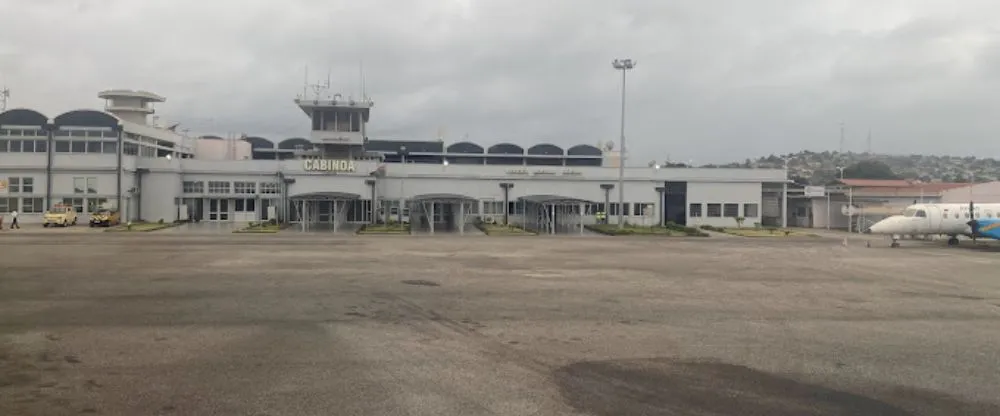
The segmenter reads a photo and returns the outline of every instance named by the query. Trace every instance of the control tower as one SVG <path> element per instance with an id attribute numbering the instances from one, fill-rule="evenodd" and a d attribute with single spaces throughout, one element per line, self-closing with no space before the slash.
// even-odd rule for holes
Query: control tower
<path id="1" fill-rule="evenodd" d="M 106 100 L 105 110 L 110 113 L 125 121 L 143 125 L 147 125 L 147 116 L 154 114 L 155 110 L 152 105 L 154 103 L 162 103 L 166 98 L 150 92 L 121 89 L 115 89 L 99 92 L 98 97 Z"/>
<path id="2" fill-rule="evenodd" d="M 357 99 L 353 97 L 345 97 L 340 94 L 329 94 L 329 81 L 324 85 L 313 85 L 314 93 L 310 98 L 304 92 L 294 101 L 311 119 L 312 124 L 309 139 L 314 149 L 303 149 L 300 154 L 310 156 L 318 156 L 326 158 L 356 158 L 365 154 L 364 147 L 367 141 L 366 126 L 374 102 L 367 97 Z"/>

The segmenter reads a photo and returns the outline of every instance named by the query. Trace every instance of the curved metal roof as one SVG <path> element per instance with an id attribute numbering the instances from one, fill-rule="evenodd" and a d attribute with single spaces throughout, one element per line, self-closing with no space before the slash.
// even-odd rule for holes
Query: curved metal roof
<path id="1" fill-rule="evenodd" d="M 567 204 L 590 203 L 595 203 L 595 201 L 591 201 L 578 198 L 555 195 L 529 195 L 527 196 L 520 197 L 516 200 L 527 202 L 530 202 L 542 204 Z"/>
<path id="2" fill-rule="evenodd" d="M 326 192 L 314 192 L 290 195 L 289 199 L 306 200 L 325 200 L 329 201 L 340 200 L 355 200 L 360 199 L 360 195 L 358 194 L 334 191 L 328 191 Z"/>
<path id="3" fill-rule="evenodd" d="M 453 202 L 476 201 L 476 198 L 464 195 L 448 193 L 433 193 L 431 194 L 425 194 L 419 195 L 409 198 L 412 201 L 443 202 Z"/>

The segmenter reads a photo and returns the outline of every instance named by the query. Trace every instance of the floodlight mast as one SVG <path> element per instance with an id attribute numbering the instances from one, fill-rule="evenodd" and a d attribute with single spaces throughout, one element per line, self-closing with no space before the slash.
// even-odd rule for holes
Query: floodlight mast
<path id="1" fill-rule="evenodd" d="M 635 67 L 636 62 L 631 59 L 615 59 L 612 63 L 614 69 L 621 71 L 622 76 L 620 130 L 619 147 L 619 153 L 618 192 L 619 196 L 618 207 L 618 229 L 624 229 L 624 171 L 626 156 L 625 125 L 626 95 L 626 76 L 627 72 Z"/>

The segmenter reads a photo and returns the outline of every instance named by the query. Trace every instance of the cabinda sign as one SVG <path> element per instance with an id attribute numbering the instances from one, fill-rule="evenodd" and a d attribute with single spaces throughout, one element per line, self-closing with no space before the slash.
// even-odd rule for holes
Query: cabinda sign
<path id="1" fill-rule="evenodd" d="M 315 159 L 307 159 L 303 161 L 303 166 L 305 171 L 334 172 L 354 172 L 356 168 L 354 162 L 351 160 L 337 160 Z"/>

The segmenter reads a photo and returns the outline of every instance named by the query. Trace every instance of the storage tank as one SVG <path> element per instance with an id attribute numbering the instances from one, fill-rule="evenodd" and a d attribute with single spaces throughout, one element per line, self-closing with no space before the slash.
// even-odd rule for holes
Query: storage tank
<path id="1" fill-rule="evenodd" d="M 252 157 L 252 148 L 250 143 L 238 138 L 222 138 L 210 136 L 197 138 L 195 146 L 195 158 L 205 160 L 250 160 Z"/>

